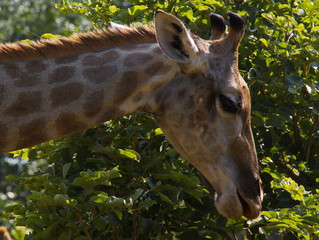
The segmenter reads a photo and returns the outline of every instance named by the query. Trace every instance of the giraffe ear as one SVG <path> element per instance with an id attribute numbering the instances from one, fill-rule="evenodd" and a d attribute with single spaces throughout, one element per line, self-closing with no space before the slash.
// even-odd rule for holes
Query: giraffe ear
<path id="1" fill-rule="evenodd" d="M 155 16 L 155 23 L 156 35 L 157 41 L 164 53 L 169 57 L 180 62 L 188 62 L 194 58 L 195 60 L 198 49 L 194 41 L 189 32 L 184 25 L 179 19 L 172 15 L 161 11 L 156 11 Z"/>

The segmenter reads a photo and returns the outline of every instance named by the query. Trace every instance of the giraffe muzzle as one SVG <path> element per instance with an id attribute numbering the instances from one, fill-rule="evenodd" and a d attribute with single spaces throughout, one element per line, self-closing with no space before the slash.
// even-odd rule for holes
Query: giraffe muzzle
<path id="1" fill-rule="evenodd" d="M 239 219 L 243 216 L 249 219 L 254 219 L 258 218 L 261 212 L 262 206 L 263 192 L 261 186 L 261 182 L 258 177 L 258 180 L 253 184 L 249 186 L 247 185 L 237 186 L 236 182 L 230 181 L 223 185 L 222 189 L 216 190 L 215 205 L 219 213 L 230 219 Z"/>
<path id="2" fill-rule="evenodd" d="M 260 182 L 259 180 L 255 188 L 256 189 L 249 190 L 251 189 L 246 189 L 247 193 L 238 191 L 237 189 L 237 195 L 240 202 L 242 206 L 243 214 L 246 218 L 250 219 L 254 219 L 258 218 L 261 212 L 261 206 L 263 198 L 263 193 Z"/>

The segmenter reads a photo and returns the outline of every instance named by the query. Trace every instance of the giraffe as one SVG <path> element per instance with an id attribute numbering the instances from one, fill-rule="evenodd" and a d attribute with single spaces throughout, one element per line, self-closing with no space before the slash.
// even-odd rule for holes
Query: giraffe
<path id="1" fill-rule="evenodd" d="M 110 119 L 141 110 L 151 113 L 157 123 L 176 150 L 196 168 L 215 189 L 215 205 L 218 211 L 227 218 L 237 219 L 244 216 L 250 219 L 257 218 L 261 213 L 262 193 L 257 157 L 250 122 L 250 97 L 249 90 L 238 69 L 238 46 L 244 34 L 244 20 L 236 13 L 229 13 L 229 33 L 225 36 L 226 25 L 224 18 L 217 14 L 210 14 L 212 36 L 209 40 L 205 40 L 190 32 L 176 16 L 160 11 L 155 12 L 154 26 L 141 26 L 136 28 L 122 27 L 114 24 L 109 28 L 67 38 L 62 37 L 56 40 L 43 40 L 27 43 L 9 43 L 0 45 L 0 152 L 2 153 L 31 146 L 95 126 Z"/>

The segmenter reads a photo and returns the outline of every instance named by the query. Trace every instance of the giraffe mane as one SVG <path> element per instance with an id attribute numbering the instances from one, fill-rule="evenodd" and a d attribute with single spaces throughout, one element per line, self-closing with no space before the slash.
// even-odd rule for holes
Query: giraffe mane
<path id="1" fill-rule="evenodd" d="M 101 30 L 95 30 L 90 32 L 77 34 L 69 38 L 65 37 L 59 37 L 55 40 L 49 39 L 40 39 L 36 41 L 26 42 L 28 43 L 22 42 L 8 43 L 0 44 L 0 62 L 7 62 L 42 59 L 78 54 L 87 52 L 96 51 L 133 44 L 155 42 L 156 40 L 154 25 L 143 25 L 138 27 L 125 29 L 119 28 L 108 28 Z"/>

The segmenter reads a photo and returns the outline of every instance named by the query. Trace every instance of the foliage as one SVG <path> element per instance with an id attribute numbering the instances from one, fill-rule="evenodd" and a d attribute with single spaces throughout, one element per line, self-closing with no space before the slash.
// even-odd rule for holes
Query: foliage
<path id="1" fill-rule="evenodd" d="M 14 41 L 27 39 L 36 39 L 44 33 L 50 33 L 59 34 L 63 33 L 68 34 L 72 31 L 86 30 L 91 25 L 88 21 L 84 21 L 84 18 L 73 14 L 62 15 L 58 10 L 54 8 L 54 4 L 60 2 L 59 0 L 48 1 L 44 0 L 34 0 L 30 1 L 22 0 L 0 0 L 0 42 L 9 41 Z"/>
<path id="2" fill-rule="evenodd" d="M 247 31 L 240 48 L 240 70 L 250 87 L 253 102 L 252 123 L 260 163 L 265 195 L 262 217 L 252 222 L 244 219 L 239 221 L 227 220 L 216 212 L 213 199 L 203 184 L 199 175 L 169 144 L 150 116 L 143 112 L 110 121 L 98 127 L 19 152 L 36 162 L 45 159 L 48 165 L 39 169 L 35 174 L 10 175 L 6 178 L 31 192 L 26 202 L 18 201 L 7 206 L 3 216 L 31 229 L 25 239 L 197 239 L 232 239 L 236 236 L 246 239 L 319 239 L 319 193 L 318 189 L 319 157 L 319 84 L 318 80 L 319 18 L 319 1 L 301 0 L 266 1 L 262 0 L 240 1 L 196 0 L 191 1 L 179 0 L 170 1 L 132 0 L 127 2 L 95 0 L 72 3 L 65 0 L 58 7 L 62 12 L 81 15 L 92 21 L 95 27 L 104 26 L 109 20 L 126 24 L 134 22 L 146 23 L 152 19 L 154 9 L 161 9 L 179 16 L 193 32 L 207 39 L 209 32 L 207 16 L 211 12 L 216 12 L 224 16 L 227 11 L 237 12 L 247 19 Z"/>

